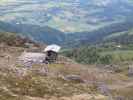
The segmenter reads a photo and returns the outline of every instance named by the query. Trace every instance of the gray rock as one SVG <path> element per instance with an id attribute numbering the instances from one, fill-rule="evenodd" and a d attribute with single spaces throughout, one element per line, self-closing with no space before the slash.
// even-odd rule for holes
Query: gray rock
<path id="1" fill-rule="evenodd" d="M 84 81 L 79 75 L 68 75 L 64 77 L 65 80 L 74 82 L 85 83 L 85 79 Z"/>

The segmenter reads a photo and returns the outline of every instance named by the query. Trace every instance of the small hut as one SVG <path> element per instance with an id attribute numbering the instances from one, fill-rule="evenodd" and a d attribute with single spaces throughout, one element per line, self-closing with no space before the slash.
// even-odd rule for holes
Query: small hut
<path id="1" fill-rule="evenodd" d="M 51 63 L 55 62 L 56 58 L 57 60 L 59 49 L 60 51 L 61 47 L 57 45 L 51 45 L 47 46 L 44 50 L 45 51 L 38 53 L 40 52 L 23 52 L 19 58 L 19 61 L 25 63 Z"/>
<path id="2" fill-rule="evenodd" d="M 61 47 L 55 44 L 51 44 L 53 45 L 48 45 L 44 50 L 44 51 L 46 54 L 46 61 L 50 62 L 50 63 L 55 61 L 57 59 L 59 51 L 60 51 Z"/>

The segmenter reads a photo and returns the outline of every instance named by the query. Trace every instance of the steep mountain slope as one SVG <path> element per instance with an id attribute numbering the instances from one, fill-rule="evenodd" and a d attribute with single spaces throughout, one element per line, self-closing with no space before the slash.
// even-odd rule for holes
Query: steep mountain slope
<path id="1" fill-rule="evenodd" d="M 133 42 L 133 28 L 126 31 L 118 32 L 117 32 L 110 35 L 104 38 L 104 42 L 113 42 L 123 44 L 132 44 Z"/>
<path id="2" fill-rule="evenodd" d="M 132 29 L 133 27 L 133 21 L 129 20 L 127 20 L 127 21 L 119 23 L 109 25 L 102 28 L 100 28 L 97 30 L 96 30 L 89 32 L 80 32 L 75 34 L 71 34 L 67 35 L 69 40 L 67 43 L 69 44 L 67 45 L 72 44 L 76 46 L 84 44 L 84 45 L 87 44 L 92 44 L 101 43 L 110 39 L 111 42 L 111 39 L 114 39 L 112 38 L 108 38 L 112 35 L 114 36 L 118 34 L 116 33 L 124 32 L 125 37 L 127 35 L 128 35 L 128 33 L 124 31 L 128 31 Z M 120 40 L 124 41 L 128 40 L 128 38 L 124 37 Z M 131 34 L 130 37 L 131 38 L 133 38 Z M 131 39 L 130 43 L 132 41 Z M 116 38 L 118 38 L 117 36 Z M 120 36 L 119 38 L 121 38 Z"/>
<path id="3" fill-rule="evenodd" d="M 90 32 L 80 32 L 65 34 L 64 33 L 57 30 L 53 29 L 49 27 L 41 27 L 37 25 L 19 24 L 19 25 L 2 22 L 0 22 L 0 31 L 9 32 L 17 33 L 17 34 L 26 36 L 34 40 L 42 42 L 49 44 L 50 44 L 54 43 L 59 44 L 63 46 L 68 46 L 70 47 L 79 46 L 83 44 L 85 45 L 92 44 L 98 44 L 104 42 L 112 42 L 129 43 L 129 42 L 131 43 L 133 42 L 132 35 L 132 31 L 130 31 L 133 27 L 133 21 L 129 20 L 130 21 L 127 21 L 119 23 L 109 25 Z M 129 30 L 130 34 L 129 36 L 128 32 Z M 118 35 L 120 34 L 118 33 L 124 33 L 122 34 Z M 119 41 L 116 40 L 121 40 L 121 42 Z M 131 41 L 126 41 L 129 40 Z"/>

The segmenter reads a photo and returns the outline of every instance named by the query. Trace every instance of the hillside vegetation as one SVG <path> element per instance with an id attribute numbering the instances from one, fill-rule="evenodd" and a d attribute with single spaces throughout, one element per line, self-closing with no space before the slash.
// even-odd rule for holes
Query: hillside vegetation
<path id="1" fill-rule="evenodd" d="M 100 46 L 101 45 L 93 46 L 86 46 L 74 49 L 63 50 L 65 51 L 61 52 L 66 56 L 71 58 L 80 63 L 87 64 L 114 64 L 118 63 L 116 64 L 123 62 L 127 62 L 125 61 L 129 62 L 133 61 L 133 45 L 131 44 L 124 45 L 118 44 L 112 43 L 114 44 L 109 44 L 105 45 L 107 44 Z"/>

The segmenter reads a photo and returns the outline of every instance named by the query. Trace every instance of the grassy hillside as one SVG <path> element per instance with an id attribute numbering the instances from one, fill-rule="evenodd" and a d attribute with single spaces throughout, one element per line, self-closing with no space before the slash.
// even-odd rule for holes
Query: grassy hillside
<path id="1" fill-rule="evenodd" d="M 114 61 L 122 62 L 123 61 L 131 60 L 132 49 L 132 45 L 128 46 L 124 45 L 120 48 L 116 47 L 117 45 L 110 44 L 103 45 L 99 45 L 95 47 L 82 47 L 78 49 L 64 51 L 65 55 L 71 58 L 76 60 L 78 62 L 85 64 L 92 64 L 90 65 L 85 65 L 79 64 L 70 59 L 63 56 L 59 56 L 58 62 L 50 64 L 41 63 L 33 64 L 29 65 L 18 62 L 18 57 L 22 54 L 24 50 L 28 50 L 30 48 L 21 48 L 23 43 L 25 43 L 25 39 L 13 33 L 6 33 L 2 32 L 0 35 L 0 43 L 5 43 L 11 46 L 7 46 L 4 50 L 0 50 L 0 80 L 1 78 L 0 85 L 0 99 L 3 100 L 60 100 L 109 100 L 110 97 L 113 100 L 119 100 L 116 98 L 122 98 L 125 100 L 132 100 L 132 91 L 133 81 L 128 75 L 128 68 L 129 64 L 121 64 L 116 69 Z M 122 55 L 122 57 L 127 59 L 121 60 L 113 57 L 117 55 Z M 96 62 L 102 64 L 102 65 L 95 66 Z M 108 68 L 106 64 L 111 64 L 109 63 L 113 64 Z M 20 43 L 19 45 L 14 43 Z M 18 42 L 21 40 L 22 42 Z M 14 47 L 19 46 L 21 47 Z M 129 57 L 130 59 L 126 58 Z"/>
<path id="2" fill-rule="evenodd" d="M 127 74 L 112 72 L 111 74 L 110 70 L 106 70 L 99 66 L 97 67 L 94 65 L 83 65 L 68 61 L 64 59 L 62 61 L 58 61 L 58 63 L 50 64 L 33 64 L 29 66 L 24 65 L 20 63 L 16 62 L 19 56 L 23 51 L 23 48 L 15 47 L 7 47 L 4 51 L 0 51 L 0 80 L 1 78 L 0 85 L 0 99 L 3 100 L 56 100 L 109 100 L 109 98 L 112 98 L 112 100 L 117 100 L 116 98 L 122 97 L 125 100 L 132 100 L 132 89 L 128 88 L 127 87 L 129 82 L 131 87 L 133 86 L 132 82 L 128 76 L 127 75 Z M 7 60 L 7 58 L 3 56 L 5 55 L 3 54 L 10 55 L 11 58 Z M 117 93 L 118 90 L 122 92 Z M 127 69 L 125 72 L 127 73 Z M 113 88 L 117 87 L 117 89 Z"/>

